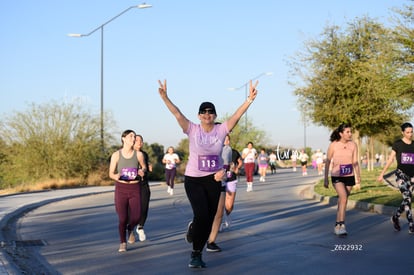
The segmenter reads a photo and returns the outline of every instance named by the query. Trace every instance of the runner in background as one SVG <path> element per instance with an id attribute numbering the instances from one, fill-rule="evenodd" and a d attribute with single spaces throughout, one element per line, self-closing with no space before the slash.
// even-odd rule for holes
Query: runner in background
<path id="1" fill-rule="evenodd" d="M 352 133 L 350 124 L 343 123 L 336 128 L 332 133 L 330 137 L 331 142 L 328 148 L 325 168 L 324 187 L 329 189 L 329 172 L 331 172 L 331 180 L 334 188 L 338 195 L 338 203 L 335 227 L 333 232 L 337 235 L 346 235 L 345 218 L 347 202 L 353 186 L 360 184 L 360 170 L 358 158 L 358 149 L 356 143 L 352 141 Z"/>
<path id="2" fill-rule="evenodd" d="M 386 164 L 378 177 L 378 181 L 382 181 L 385 173 L 396 158 L 397 162 L 397 169 L 395 173 L 401 194 L 403 199 L 399 207 L 391 218 L 395 231 L 400 231 L 401 229 L 399 219 L 402 213 L 405 212 L 409 227 L 408 231 L 410 235 L 414 233 L 414 227 L 411 207 L 414 171 L 414 143 L 412 142 L 413 132 L 413 125 L 407 122 L 401 125 L 402 137 L 393 144 L 391 153 Z"/>

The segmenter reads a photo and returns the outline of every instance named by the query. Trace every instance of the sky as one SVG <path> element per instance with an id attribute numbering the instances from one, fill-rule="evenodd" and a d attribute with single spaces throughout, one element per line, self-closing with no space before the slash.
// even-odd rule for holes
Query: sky
<path id="1" fill-rule="evenodd" d="M 244 101 L 246 97 L 245 83 L 259 75 L 259 94 L 247 113 L 254 126 L 266 132 L 269 144 L 302 148 L 305 144 L 315 150 L 320 148 L 324 151 L 328 146 L 331 129 L 311 125 L 304 126 L 293 92 L 294 88 L 287 83 L 292 77 L 289 62 L 304 47 L 306 40 L 318 38 L 328 24 L 342 26 L 360 17 L 367 16 L 389 25 L 393 8 L 413 3 L 407 0 L 307 0 L 287 1 L 265 0 L 215 0 L 205 1 L 183 0 L 147 0 L 153 7 L 145 9 L 132 8 L 106 25 L 103 32 L 104 110 L 113 116 L 115 123 L 110 125 L 105 120 L 105 127 L 118 139 L 124 129 L 132 129 L 143 135 L 145 142 L 176 146 L 185 136 L 175 120 L 158 95 L 158 80 L 167 79 L 169 97 L 191 121 L 198 122 L 197 112 L 201 102 L 210 101 L 215 104 L 219 119 L 224 116 L 232 114 Z M 100 30 L 88 36 L 79 38 L 69 37 L 69 33 L 87 34 L 128 8 L 143 3 L 129 0 L 1 0 L 0 5 L 0 119 L 27 110 L 31 103 L 63 102 L 80 104 L 98 117 L 100 113 L 101 49 L 101 34 Z"/>

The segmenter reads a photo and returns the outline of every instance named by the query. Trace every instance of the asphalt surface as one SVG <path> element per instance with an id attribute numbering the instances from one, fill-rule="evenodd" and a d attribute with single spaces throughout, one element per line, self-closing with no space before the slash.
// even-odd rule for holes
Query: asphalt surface
<path id="1" fill-rule="evenodd" d="M 313 195 L 311 187 L 319 177 L 311 171 L 307 177 L 287 169 L 280 169 L 276 175 L 268 175 L 266 183 L 259 183 L 255 177 L 254 192 L 246 192 L 246 183 L 242 177 L 238 185 L 235 208 L 232 214 L 232 224 L 229 229 L 219 233 L 217 243 L 224 251 L 216 253 L 203 252 L 203 259 L 207 264 L 207 269 L 188 269 L 191 246 L 184 241 L 185 227 L 193 215 L 181 183 L 177 185 L 173 196 L 167 194 L 165 185 L 154 184 L 151 188 L 150 212 L 145 229 L 148 240 L 129 245 L 127 253 L 118 253 L 117 217 L 113 206 L 113 187 L 92 187 L 32 193 L 0 197 L 1 233 L 0 274 L 191 274 L 200 272 L 204 274 L 359 274 L 394 274 L 400 272 L 411 274 L 413 266 L 414 236 L 408 234 L 406 219 L 401 220 L 402 232 L 394 232 L 390 220 L 390 208 L 350 202 L 346 220 L 349 236 L 339 238 L 333 234 L 336 210 L 334 199 Z"/>

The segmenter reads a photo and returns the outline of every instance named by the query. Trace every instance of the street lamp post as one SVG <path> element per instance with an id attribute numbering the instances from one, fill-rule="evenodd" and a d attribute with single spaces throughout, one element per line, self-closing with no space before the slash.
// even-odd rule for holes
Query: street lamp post
<path id="1" fill-rule="evenodd" d="M 248 86 L 250 82 L 250 79 L 249 81 L 240 86 L 241 87 L 235 88 L 228 88 L 228 90 L 234 91 L 242 89 L 244 86 L 245 90 L 245 98 L 247 98 L 248 94 Z M 251 81 L 257 80 L 263 76 L 270 76 L 274 74 L 271 72 L 264 72 L 251 79 Z M 245 113 L 245 129 L 247 132 L 247 110 Z"/>
<path id="2" fill-rule="evenodd" d="M 304 150 L 306 150 L 307 142 L 306 138 L 307 134 L 306 132 L 307 128 L 306 120 L 304 118 Z"/>
<path id="3" fill-rule="evenodd" d="M 101 146 L 104 151 L 104 99 L 103 101 L 104 95 L 104 26 L 108 24 L 128 11 L 134 8 L 142 9 L 146 8 L 150 8 L 153 6 L 148 4 L 143 3 L 143 4 L 131 6 L 126 9 L 99 26 L 88 33 L 85 34 L 73 33 L 68 34 L 69 37 L 85 37 L 89 36 L 99 30 L 101 31 L 101 55 L 100 59 L 101 63 L 100 68 L 101 72 L 100 75 L 100 128 Z"/>

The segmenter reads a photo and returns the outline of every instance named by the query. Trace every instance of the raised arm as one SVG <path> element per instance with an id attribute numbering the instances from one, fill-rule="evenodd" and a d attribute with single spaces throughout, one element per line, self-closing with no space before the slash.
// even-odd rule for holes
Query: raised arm
<path id="1" fill-rule="evenodd" d="M 234 127 L 235 127 L 241 117 L 247 110 L 256 97 L 258 92 L 256 89 L 257 85 L 258 85 L 258 81 L 257 80 L 253 86 L 251 79 L 249 85 L 249 95 L 247 99 L 246 100 L 227 121 L 227 126 L 230 132 Z"/>
<path id="2" fill-rule="evenodd" d="M 165 79 L 163 83 L 159 80 L 158 79 L 159 85 L 158 91 L 162 99 L 167 107 L 174 116 L 176 119 L 181 128 L 185 131 L 188 129 L 189 125 L 189 121 L 181 112 L 177 106 L 172 103 L 167 94 L 167 83 Z"/>

